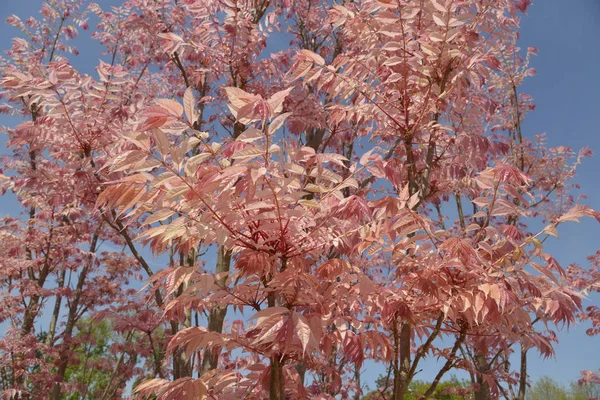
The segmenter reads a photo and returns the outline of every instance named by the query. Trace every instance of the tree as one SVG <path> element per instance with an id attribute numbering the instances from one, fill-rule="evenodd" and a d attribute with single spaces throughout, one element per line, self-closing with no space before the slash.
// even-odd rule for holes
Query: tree
<path id="1" fill-rule="evenodd" d="M 450 400 L 471 399 L 471 382 L 458 380 L 454 375 L 451 378 L 440 383 L 432 394 L 427 398 L 443 400 Z M 405 399 L 410 400 L 419 400 L 431 386 L 431 382 L 426 382 L 418 380 L 413 380 L 410 384 Z M 390 396 L 390 393 L 383 393 L 378 390 L 372 391 L 362 398 L 362 400 L 374 400 L 386 398 L 382 396 Z M 385 377 L 379 377 L 376 384 L 382 388 L 385 384 Z"/>
<path id="2" fill-rule="evenodd" d="M 110 59 L 97 65 L 98 80 L 74 70 L 63 52 L 69 50 L 62 38 L 75 35 L 72 22 L 87 26 L 78 1 L 56 0 L 42 10 L 45 20 L 23 23 L 14 16 L 10 23 L 34 34 L 15 41 L 0 81 L 13 110 L 31 118 L 9 132 L 15 157 L 6 163 L 5 188 L 14 192 L 27 212 L 23 220 L 7 219 L 3 242 L 9 262 L 21 269 L 3 271 L 8 302 L 25 305 L 7 313 L 15 332 L 2 340 L 7 395 L 25 398 L 50 388 L 54 400 L 62 397 L 78 380 L 67 373 L 93 341 L 93 335 L 74 335 L 82 316 L 109 317 L 119 336 L 116 362 L 101 398 L 117 397 L 127 381 L 135 381 L 138 396 L 164 398 L 361 398 L 361 368 L 366 358 L 381 362 L 389 370 L 381 391 L 394 400 L 406 399 L 421 360 L 434 356 L 442 361 L 436 377 L 420 392 L 426 398 L 441 394 L 443 376 L 454 368 L 469 371 L 475 400 L 506 395 L 504 384 L 526 386 L 526 362 L 517 376 L 506 364 L 513 345 L 551 355 L 554 332 L 537 330 L 537 326 L 572 324 L 581 310 L 581 294 L 543 244 L 561 223 L 600 214 L 571 197 L 575 168 L 589 152 L 547 147 L 542 135 L 532 138 L 522 133 L 521 120 L 534 108 L 528 96 L 519 92 L 523 80 L 535 73 L 527 66 L 535 48 L 523 53 L 517 46 L 519 14 L 527 11 L 528 1 L 278 1 L 132 0 L 108 13 L 91 4 L 89 11 L 101 21 L 94 35 L 106 48 Z M 31 335 L 43 303 L 52 296 L 56 311 L 47 336 L 61 339 L 56 353 Z M 169 256 L 166 270 L 152 271 L 141 247 Z M 150 277 L 144 299 L 136 296 L 126 283 L 143 272 Z M 103 240 L 124 249 L 97 256 Z M 44 355 L 44 364 L 26 350 L 34 346 Z M 279 52 L 275 47 L 282 36 L 292 44 Z M 534 233 L 528 227 L 541 222 L 546 228 Z M 65 331 L 54 332 L 60 319 Z"/>
<path id="3" fill-rule="evenodd" d="M 571 382 L 569 386 L 569 390 L 559 384 L 551 378 L 547 377 L 542 377 L 533 385 L 526 398 L 529 400 L 546 399 L 583 400 L 594 399 L 598 398 L 600 391 L 598 385 L 589 383 L 583 385 L 577 382 Z"/>
<path id="4" fill-rule="evenodd" d="M 95 210 L 95 202 L 103 179 L 100 168 L 106 157 L 106 145 L 114 143 L 119 124 L 114 118 L 114 97 L 121 91 L 110 85 L 110 77 L 103 82 L 93 82 L 73 69 L 64 56 L 77 50 L 65 42 L 77 36 L 77 26 L 86 27 L 85 12 L 77 1 L 51 1 L 43 4 L 41 20 L 31 18 L 24 22 L 14 15 L 7 22 L 20 29 L 27 39 L 17 38 L 1 66 L 3 94 L 9 103 L 2 109 L 26 120 L 13 129 L 8 129 L 8 146 L 13 154 L 2 158 L 2 192 L 12 191 L 23 210 L 23 218 L 3 218 L 1 222 L 2 268 L 0 275 L 4 306 L 0 320 L 8 325 L 1 342 L 2 387 L 5 395 L 21 398 L 60 397 L 61 392 L 77 391 L 77 381 L 65 382 L 68 368 L 78 362 L 76 355 L 89 346 L 93 336 L 77 335 L 77 327 L 82 321 L 108 309 L 121 309 L 120 319 L 114 322 L 116 331 L 128 333 L 148 322 L 147 308 L 128 285 L 131 279 L 138 281 L 140 266 L 131 254 L 103 249 L 102 244 L 122 247 L 124 241 L 112 228 L 110 219 Z M 122 378 L 112 381 L 116 386 L 107 388 L 106 396 L 120 394 L 135 370 L 125 363 L 119 362 L 114 367 L 113 376 L 120 373 Z M 135 324 L 123 329 L 122 321 L 134 308 L 138 313 Z M 120 347 L 121 361 L 136 362 L 128 356 L 131 347 Z M 35 330 L 44 317 L 43 332 Z"/>
<path id="5" fill-rule="evenodd" d="M 564 388 L 559 385 L 553 380 L 547 377 L 543 377 L 536 382 L 527 398 L 533 400 L 550 399 L 565 400 L 569 399 L 568 394 Z"/>
<path id="6" fill-rule="evenodd" d="M 600 398 L 600 383 L 595 383 L 589 382 L 585 383 L 575 382 L 570 383 L 570 391 L 573 399 L 578 400 L 583 400 L 596 399 Z"/>
<path id="7" fill-rule="evenodd" d="M 89 340 L 81 340 L 86 344 L 76 349 L 77 354 L 70 362 L 65 375 L 66 382 L 77 382 L 78 390 L 67 395 L 66 398 L 70 400 L 78 400 L 88 398 L 100 398 L 110 384 L 112 367 L 115 359 L 106 358 L 111 354 L 110 346 L 116 342 L 119 338 L 110 322 L 106 321 L 95 321 L 87 320 L 81 322 L 78 331 L 77 336 L 90 336 Z"/>

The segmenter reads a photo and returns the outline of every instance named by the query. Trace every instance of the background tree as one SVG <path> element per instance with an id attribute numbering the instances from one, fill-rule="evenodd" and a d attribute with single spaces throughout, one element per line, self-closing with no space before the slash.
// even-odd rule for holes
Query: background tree
<path id="1" fill-rule="evenodd" d="M 471 382 L 464 380 L 460 380 L 455 376 L 451 376 L 449 380 L 445 380 L 438 385 L 435 390 L 428 398 L 443 400 L 451 400 L 468 399 L 472 398 L 471 387 Z M 419 380 L 413 380 L 409 386 L 405 399 L 412 400 L 419 400 L 431 386 L 431 382 L 426 382 Z M 391 392 L 383 393 L 379 390 L 374 390 L 362 397 L 363 400 L 370 400 L 385 399 L 391 396 Z M 376 383 L 380 387 L 384 387 L 386 378 L 380 376 Z"/>
<path id="2" fill-rule="evenodd" d="M 598 398 L 600 393 L 598 384 L 593 384 L 589 383 L 582 385 L 577 382 L 571 382 L 568 389 L 559 384 L 551 378 L 547 377 L 542 377 L 533 385 L 526 398 L 531 400 L 546 399 L 585 400 Z"/>

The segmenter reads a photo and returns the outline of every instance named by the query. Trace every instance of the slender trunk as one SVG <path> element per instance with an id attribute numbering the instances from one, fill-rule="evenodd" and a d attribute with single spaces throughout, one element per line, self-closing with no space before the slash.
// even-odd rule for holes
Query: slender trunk
<path id="1" fill-rule="evenodd" d="M 330 373 L 324 373 L 322 382 L 327 395 L 334 396 L 336 394 L 334 390 L 336 385 L 331 384 L 335 379 L 334 370 L 337 365 L 338 345 L 333 344 L 330 357 L 329 358 L 328 364 L 330 368 Z M 332 329 L 338 329 L 334 326 L 332 326 Z"/>
<path id="2" fill-rule="evenodd" d="M 528 350 L 521 346 L 521 362 L 520 369 L 519 390 L 517 400 L 525 400 L 525 396 L 527 383 L 527 354 Z"/>
<path id="3" fill-rule="evenodd" d="M 193 366 L 190 358 L 183 348 L 176 348 L 172 355 L 173 378 L 174 380 L 185 377 L 191 377 L 193 372 Z M 179 265 L 182 267 L 187 265 L 189 266 L 193 266 L 195 262 L 195 251 L 192 250 L 187 256 L 182 252 L 179 253 Z M 186 328 L 191 326 L 191 310 L 185 310 L 185 319 L 181 323 L 181 328 Z M 185 285 L 183 283 L 179 286 L 175 296 L 177 297 L 181 296 L 185 289 Z M 176 321 L 171 321 L 171 325 L 173 330 L 173 334 L 178 333 L 179 325 Z"/>
<path id="4" fill-rule="evenodd" d="M 226 251 L 221 246 L 218 250 L 217 259 L 215 270 L 215 274 L 221 276 L 217 281 L 217 285 L 220 287 L 224 287 L 226 283 L 227 275 L 230 269 L 231 257 L 231 251 Z M 221 333 L 223 328 L 224 321 L 227 311 L 227 305 L 221 305 L 214 303 L 211 308 L 208 320 L 208 330 Z M 215 369 L 218 364 L 219 352 L 217 348 L 210 351 L 207 349 L 205 352 L 202 365 L 203 371 L 209 371 Z"/>
<path id="5" fill-rule="evenodd" d="M 186 352 L 181 348 L 177 348 L 173 353 L 172 359 L 173 373 L 173 380 L 185 377 L 192 377 L 192 364 L 190 358 Z"/>
<path id="6" fill-rule="evenodd" d="M 162 371 L 162 362 L 164 357 L 164 353 L 156 347 L 152 338 L 152 332 L 145 332 L 148 336 L 150 345 L 152 349 L 152 356 L 155 376 L 157 376 L 164 379 L 165 377 Z"/>
<path id="7" fill-rule="evenodd" d="M 297 372 L 299 375 L 301 384 L 304 385 L 305 378 L 306 372 L 306 366 L 304 362 L 302 360 L 295 365 L 295 368 Z"/>
<path id="8" fill-rule="evenodd" d="M 20 332 L 20 337 L 30 334 L 33 328 L 35 319 L 38 316 L 40 296 L 36 294 L 30 296 L 30 301 L 25 310 Z M 33 268 L 33 252 L 28 243 L 31 237 L 35 223 L 36 209 L 32 204 L 29 209 L 29 214 L 25 252 L 26 258 L 30 263 L 27 268 L 28 276 L 30 280 L 35 280 L 35 276 Z M 37 171 L 36 151 L 32 149 L 32 144 L 30 141 L 29 146 L 29 163 L 32 171 Z M 32 115 L 32 120 L 34 127 L 37 119 L 37 103 L 33 103 L 29 109 Z M 15 381 L 17 387 L 23 386 L 25 374 L 18 374 Z M 41 272 L 38 281 L 38 286 L 42 278 L 45 282 L 45 276 L 43 279 Z M 15 356 L 19 359 L 23 358 L 22 353 Z M 49 266 L 48 259 L 49 253 L 47 256 L 45 266 Z M 21 399 L 28 399 L 29 395 L 23 395 Z M 13 367 L 13 376 L 15 375 L 15 371 Z M 52 239 L 50 234 L 49 244 Z"/>
<path id="9" fill-rule="evenodd" d="M 393 400 L 403 400 L 407 391 L 416 367 L 417 359 L 413 367 L 411 360 L 411 337 L 412 329 L 410 321 L 402 321 L 400 331 L 398 335 L 396 324 L 394 327 L 394 335 L 396 343 L 396 347 L 394 375 Z M 425 169 L 420 180 L 418 179 L 415 158 L 413 151 L 412 136 L 405 133 L 404 138 L 404 144 L 406 152 L 406 161 L 407 165 L 409 196 L 419 193 L 419 202 L 412 207 L 412 211 L 417 211 L 418 207 L 426 199 L 430 176 L 433 165 L 433 157 L 435 153 L 435 141 L 430 136 L 427 153 Z M 386 154 L 386 159 L 391 157 L 396 145 Z M 433 120 L 436 121 L 439 117 L 437 113 Z M 414 234 L 409 235 L 411 238 Z"/>
<path id="10" fill-rule="evenodd" d="M 478 350 L 475 356 L 475 362 L 477 370 L 476 380 L 478 387 L 475 393 L 475 400 L 488 400 L 490 397 L 490 389 L 486 379 L 486 375 L 489 369 L 489 364 L 488 364 L 486 355 L 480 350 Z"/>
<path id="11" fill-rule="evenodd" d="M 21 336 L 28 335 L 33 327 L 33 322 L 38 311 L 39 296 L 36 295 L 31 296 L 29 305 L 25 311 L 23 322 L 21 329 Z M 32 234 L 35 222 L 36 210 L 35 206 L 31 205 L 29 209 L 29 214 L 27 234 L 28 241 Z M 37 171 L 36 151 L 31 149 L 33 143 L 29 143 L 29 164 L 32 171 Z M 32 120 L 34 127 L 37 119 L 37 104 L 33 103 L 30 109 L 32 116 Z M 26 259 L 31 262 L 33 259 L 33 251 L 27 244 L 25 250 Z M 33 268 L 30 264 L 28 267 L 28 276 L 30 280 L 35 280 Z"/>
<path id="12" fill-rule="evenodd" d="M 271 357 L 270 362 L 270 373 L 269 396 L 269 400 L 285 400 L 284 382 L 283 375 L 283 365 L 281 361 L 281 354 L 276 354 Z M 267 301 L 268 301 L 268 307 L 275 307 L 277 303 L 274 293 L 269 293 Z"/>
<path id="13" fill-rule="evenodd" d="M 271 358 L 269 394 L 269 400 L 285 400 L 284 382 L 283 375 L 283 366 L 280 360 L 280 355 L 276 354 Z"/>
<path id="14" fill-rule="evenodd" d="M 396 342 L 397 362 L 394 373 L 394 377 L 393 400 L 403 400 L 406 393 L 411 379 L 410 373 L 411 369 L 411 324 L 407 321 L 401 322 L 400 332 L 395 331 Z"/>
<path id="15" fill-rule="evenodd" d="M 22 337 L 30 333 L 33 327 L 35 318 L 39 311 L 39 304 L 40 296 L 35 294 L 30 297 L 30 301 L 25 311 L 20 336 Z"/>
<path id="16" fill-rule="evenodd" d="M 21 337 L 29 334 L 33 328 L 34 322 L 39 312 L 41 295 L 35 294 L 30 297 L 30 301 L 24 313 L 23 323 L 21 327 Z M 54 233 L 53 225 L 51 226 L 48 235 L 46 251 L 42 268 L 37 279 L 37 285 L 40 289 L 43 287 L 48 276 L 51 270 L 51 259 L 50 254 Z M 27 255 L 28 260 L 32 260 L 31 250 L 26 250 L 30 252 Z M 33 272 L 30 272 L 30 279 L 35 279 Z"/>
<path id="17" fill-rule="evenodd" d="M 361 368 L 359 364 L 355 363 L 354 379 L 357 387 L 356 392 L 354 396 L 354 400 L 360 400 L 362 396 L 361 381 Z"/>
<path id="18" fill-rule="evenodd" d="M 41 297 L 39 294 L 34 294 L 30 297 L 30 301 L 24 313 L 23 323 L 21 327 L 21 337 L 29 334 L 33 328 L 34 322 L 39 312 L 40 304 L 39 304 Z M 41 270 L 36 280 L 39 288 L 43 287 L 48 276 L 51 270 L 51 259 L 50 254 L 54 231 L 53 226 L 51 226 L 48 235 L 46 250 L 46 252 Z M 33 259 L 31 250 L 27 247 L 26 251 L 27 259 L 31 261 Z M 31 267 L 29 267 L 29 278 L 34 280 L 35 276 Z M 35 213 L 33 207 L 30 211 L 30 216 Z"/>
<path id="19" fill-rule="evenodd" d="M 55 332 L 56 334 L 56 328 L 61 309 L 62 297 L 61 295 L 57 295 L 51 319 L 49 326 L 48 333 L 46 339 L 46 344 L 51 346 L 54 342 Z M 66 274 L 66 270 L 62 270 L 59 275 L 58 282 L 58 288 L 62 289 L 64 286 L 65 278 Z"/>

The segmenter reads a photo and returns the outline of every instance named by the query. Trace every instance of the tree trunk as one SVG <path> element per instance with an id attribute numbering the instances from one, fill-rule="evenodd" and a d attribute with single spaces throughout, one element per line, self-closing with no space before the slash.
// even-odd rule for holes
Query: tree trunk
<path id="1" fill-rule="evenodd" d="M 527 352 L 528 350 L 521 346 L 521 362 L 520 369 L 519 390 L 517 400 L 525 400 L 525 396 L 527 383 Z"/>
<path id="2" fill-rule="evenodd" d="M 30 334 L 33 328 L 35 319 L 39 313 L 40 307 L 39 303 L 41 298 L 39 294 L 34 294 L 30 297 L 30 301 L 24 313 L 23 324 L 22 324 L 20 333 L 21 337 Z M 51 261 L 50 254 L 54 231 L 54 227 L 51 225 L 49 232 L 47 242 L 46 254 L 44 257 L 44 263 L 37 279 L 37 284 L 39 288 L 43 287 L 48 276 L 51 270 Z M 31 249 L 26 249 L 26 256 L 29 261 L 33 260 Z M 30 279 L 34 280 L 35 278 L 33 271 L 30 266 L 28 273 Z M 35 212 L 33 208 L 30 211 L 30 215 Z"/>
<path id="3" fill-rule="evenodd" d="M 54 342 L 55 333 L 60 313 L 62 300 L 62 295 L 57 295 L 49 327 L 46 339 L 46 344 L 51 346 Z M 58 288 L 63 288 L 64 286 L 65 278 L 66 274 L 66 270 L 62 270 L 59 276 L 58 283 Z"/>
<path id="4" fill-rule="evenodd" d="M 478 386 L 477 390 L 475 392 L 475 400 L 488 400 L 490 397 L 490 389 L 486 379 L 485 378 L 485 374 L 487 374 L 489 367 L 485 353 L 477 350 L 475 357 L 477 372 L 476 379 Z"/>
<path id="5" fill-rule="evenodd" d="M 215 270 L 216 275 L 221 275 L 220 279 L 217 280 L 217 285 L 221 287 L 225 287 L 228 272 L 230 271 L 231 255 L 231 251 L 225 251 L 221 246 L 218 250 L 217 259 Z M 208 330 L 221 333 L 223 328 L 224 321 L 227 311 L 227 305 L 212 304 L 208 320 Z M 215 369 L 218 364 L 219 352 L 214 350 L 210 351 L 206 349 L 203 360 L 202 367 L 204 371 L 209 371 Z"/>
<path id="6" fill-rule="evenodd" d="M 400 362 L 401 388 L 401 395 L 400 399 L 403 399 L 406 392 L 411 379 L 410 373 L 411 367 L 411 336 L 412 328 L 410 322 L 407 321 L 403 322 L 400 334 Z"/>
<path id="7" fill-rule="evenodd" d="M 408 388 L 411 378 L 410 374 L 411 366 L 411 324 L 406 321 L 401 322 L 400 332 L 395 331 L 396 348 L 397 352 L 396 356 L 399 360 L 394 371 L 393 400 L 403 400 Z"/>
<path id="8" fill-rule="evenodd" d="M 177 347 L 173 353 L 172 359 L 173 377 L 174 380 L 185 377 L 191 377 L 193 372 L 193 366 L 189 355 L 181 348 Z M 179 265 L 182 267 L 187 266 L 195 266 L 196 254 L 194 249 L 187 255 L 182 252 L 179 253 Z M 186 328 L 190 327 L 192 323 L 191 310 L 189 309 L 185 311 L 185 318 L 181 325 L 182 328 Z M 176 321 L 170 321 L 173 336 L 179 331 L 180 324 Z M 175 295 L 177 297 L 182 295 L 185 289 L 185 284 L 183 283 L 179 285 Z"/>
<path id="9" fill-rule="evenodd" d="M 269 400 L 285 400 L 284 382 L 283 375 L 283 366 L 280 360 L 280 355 L 276 355 L 271 358 L 270 384 L 269 387 Z"/>
<path id="10" fill-rule="evenodd" d="M 354 375 L 355 383 L 357 387 L 356 392 L 354 396 L 354 400 L 360 400 L 362 396 L 361 381 L 361 368 L 359 364 L 355 362 L 355 368 Z"/>

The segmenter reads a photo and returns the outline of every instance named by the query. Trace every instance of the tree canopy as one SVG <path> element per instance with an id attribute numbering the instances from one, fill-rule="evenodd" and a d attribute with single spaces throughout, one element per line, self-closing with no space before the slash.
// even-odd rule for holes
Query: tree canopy
<path id="1" fill-rule="evenodd" d="M 524 133 L 523 121 L 534 108 L 533 99 L 522 90 L 523 81 L 536 75 L 529 63 L 537 48 L 519 48 L 519 22 L 531 3 L 527 0 L 216 0 L 130 0 L 108 10 L 82 0 L 47 0 L 37 18 L 8 17 L 7 22 L 22 31 L 0 62 L 1 111 L 23 119 L 7 131 L 10 154 L 1 159 L 0 189 L 15 196 L 23 213 L 0 219 L 0 321 L 8 327 L 0 342 L 0 380 L 5 399 L 124 398 L 130 390 L 141 399 L 361 399 L 365 386 L 363 367 L 366 359 L 381 364 L 388 373 L 380 392 L 386 399 L 447 398 L 468 393 L 475 399 L 526 398 L 527 358 L 531 348 L 552 357 L 557 330 L 587 319 L 594 322 L 589 334 L 598 334 L 598 309 L 581 305 L 586 292 L 600 290 L 597 255 L 585 266 L 561 266 L 545 242 L 565 224 L 592 217 L 600 222 L 600 213 L 579 200 L 575 172 L 590 150 L 548 146 L 545 135 Z M 72 66 L 79 30 L 89 30 L 89 20 L 98 23 L 91 34 L 105 50 L 92 76 Z M 425 358 L 440 359 L 435 378 L 427 384 L 414 380 Z M 442 382 L 450 370 L 467 372 L 470 382 Z M 599 374 L 586 370 L 582 383 L 596 382 Z M 151 255 L 161 255 L 166 263 L 157 269 Z M 555 387 L 544 383 L 530 395 Z"/>

